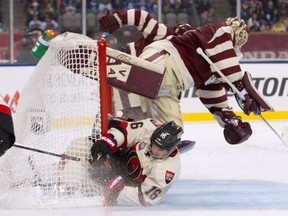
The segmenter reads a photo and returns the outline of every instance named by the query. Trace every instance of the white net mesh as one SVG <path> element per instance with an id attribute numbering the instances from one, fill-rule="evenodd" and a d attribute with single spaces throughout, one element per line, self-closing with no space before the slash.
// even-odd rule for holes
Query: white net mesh
<path id="1" fill-rule="evenodd" d="M 92 129 L 95 125 L 93 137 L 101 132 L 99 82 L 99 70 L 97 42 L 82 35 L 70 33 L 64 33 L 51 41 L 49 49 L 39 62 L 22 93 L 14 120 L 16 143 L 38 149 L 59 154 L 64 154 L 78 157 L 81 161 L 75 161 L 55 156 L 24 149 L 13 147 L 0 159 L 0 207 L 22 207 L 41 206 L 45 207 L 53 204 L 66 203 L 73 204 L 90 203 L 86 200 L 93 200 L 93 205 L 98 203 L 94 201 L 99 199 L 99 189 L 90 178 L 88 173 L 91 142 L 87 137 L 92 135 Z"/>

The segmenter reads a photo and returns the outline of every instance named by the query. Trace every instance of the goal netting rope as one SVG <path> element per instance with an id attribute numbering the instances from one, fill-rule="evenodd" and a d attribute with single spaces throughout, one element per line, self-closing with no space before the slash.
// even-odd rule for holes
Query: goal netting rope
<path id="1" fill-rule="evenodd" d="M 96 136 L 101 133 L 101 125 L 100 114 L 101 104 L 99 92 L 99 74 L 98 47 L 96 41 L 83 35 L 72 33 L 65 33 L 53 39 L 48 50 L 38 63 L 29 80 L 23 89 L 14 119 L 16 142 L 31 147 L 51 152 L 79 157 L 81 161 L 75 161 L 14 147 L 8 150 L 4 156 L 0 158 L 0 208 L 44 207 L 55 204 L 74 205 L 79 204 L 89 205 L 89 199 L 94 206 L 100 201 L 99 188 L 91 179 L 89 173 L 89 163 L 91 142 L 87 136 Z"/>

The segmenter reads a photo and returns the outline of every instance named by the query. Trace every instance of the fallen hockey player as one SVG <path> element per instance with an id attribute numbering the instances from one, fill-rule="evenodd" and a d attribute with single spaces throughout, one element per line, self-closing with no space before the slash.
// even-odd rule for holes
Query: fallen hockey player
<path id="1" fill-rule="evenodd" d="M 180 173 L 180 162 L 179 151 L 177 146 L 181 139 L 182 132 L 182 128 L 171 121 L 163 124 L 153 119 L 149 119 L 133 122 L 129 122 L 117 119 L 113 119 L 110 124 L 108 133 L 103 133 L 101 138 L 95 141 L 91 149 L 93 160 L 91 167 L 95 179 L 103 188 L 104 201 L 105 205 L 125 205 L 148 206 L 159 204 L 163 199 L 172 185 L 177 180 Z"/>

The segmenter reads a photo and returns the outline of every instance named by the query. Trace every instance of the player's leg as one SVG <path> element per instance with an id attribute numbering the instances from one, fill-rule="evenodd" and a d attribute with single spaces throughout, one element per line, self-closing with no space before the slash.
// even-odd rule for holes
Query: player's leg
<path id="1" fill-rule="evenodd" d="M 183 84 L 178 82 L 177 76 L 172 68 L 171 64 L 171 60 L 168 55 L 167 56 L 157 59 L 157 64 L 164 65 L 166 66 L 166 70 L 161 85 L 157 98 L 153 100 L 150 100 L 146 98 L 142 98 L 142 102 L 143 110 L 146 110 L 147 114 L 147 117 L 151 117 L 155 118 L 164 123 L 173 119 L 177 125 L 183 127 L 183 123 L 182 118 L 180 107 L 180 95 L 182 90 Z"/>
<path id="2" fill-rule="evenodd" d="M 119 89 L 114 88 L 113 91 L 113 100 L 115 111 L 115 115 L 119 117 L 122 117 L 126 119 L 132 119 L 136 121 L 139 120 L 146 118 L 145 114 L 141 107 L 141 96 L 136 94 L 132 93 Z"/>
<path id="3" fill-rule="evenodd" d="M 173 120 L 178 125 L 182 127 L 183 127 L 183 123 L 182 118 L 179 101 L 179 99 L 175 97 L 158 97 L 154 100 L 150 100 L 145 98 L 143 98 L 143 103 L 142 103 L 145 108 L 147 112 L 147 117 L 150 117 L 155 118 L 163 123 Z"/>

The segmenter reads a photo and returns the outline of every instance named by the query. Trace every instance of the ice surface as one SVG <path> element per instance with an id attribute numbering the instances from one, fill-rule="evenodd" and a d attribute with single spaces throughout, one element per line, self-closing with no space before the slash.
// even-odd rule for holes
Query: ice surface
<path id="1" fill-rule="evenodd" d="M 232 216 L 245 215 L 262 216 L 288 215 L 288 146 L 285 146 L 277 136 L 261 121 L 250 121 L 253 129 L 253 134 L 249 140 L 242 144 L 238 145 L 230 145 L 225 142 L 222 134 L 222 130 L 216 122 L 201 122 L 185 123 L 185 127 L 184 139 L 196 140 L 195 148 L 181 156 L 182 166 L 180 178 L 169 192 L 165 200 L 158 206 L 148 208 L 124 207 L 119 207 L 107 208 L 91 204 L 84 208 L 76 205 L 71 208 L 61 206 L 57 206 L 47 209 L 36 209 L 32 210 L 24 209 L 0 209 L 0 216 L 60 216 L 64 215 L 73 216 L 77 216 L 81 215 L 86 216 L 148 216 L 163 216 L 186 216 L 190 215 L 199 216 L 205 215 L 220 216 Z M 288 125 L 288 121 L 268 121 L 279 134 L 281 134 L 283 127 Z"/>

